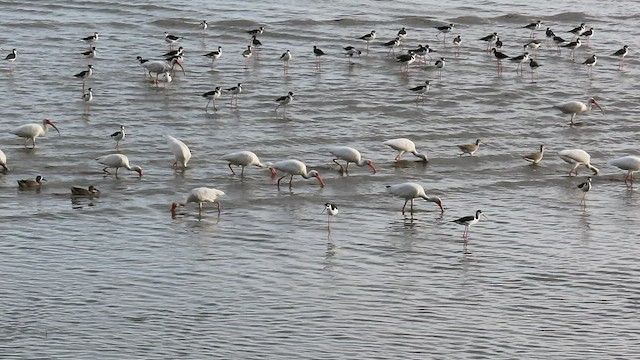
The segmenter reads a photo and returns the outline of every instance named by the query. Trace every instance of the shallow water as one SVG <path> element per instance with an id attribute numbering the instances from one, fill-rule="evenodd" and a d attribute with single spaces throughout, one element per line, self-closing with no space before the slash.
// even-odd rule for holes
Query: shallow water
<path id="1" fill-rule="evenodd" d="M 0 148 L 6 153 L 11 171 L 0 176 L 0 320 L 0 354 L 3 359 L 42 358 L 303 358 L 414 359 L 437 358 L 633 358 L 640 350 L 638 325 L 638 191 L 623 184 L 623 172 L 606 164 L 612 158 L 636 153 L 638 70 L 634 49 L 640 46 L 634 20 L 639 6 L 634 2 L 582 2 L 568 5 L 545 1 L 520 6 L 501 1 L 436 3 L 419 1 L 302 3 L 294 8 L 279 2 L 177 2 L 162 4 L 72 1 L 48 4 L 3 1 L 0 47 L 20 51 L 14 70 L 0 63 Z M 581 22 L 598 29 L 590 44 L 577 50 L 576 61 L 543 45 L 537 52 L 540 79 L 533 84 L 527 69 L 521 78 L 508 61 L 501 77 L 479 38 L 497 30 L 509 55 L 518 54 L 530 33 L 520 27 L 539 18 L 561 36 Z M 221 155 L 238 150 L 253 150 L 264 162 L 298 158 L 320 172 L 327 185 L 322 191 L 314 180 L 294 179 L 292 190 L 277 187 L 267 170 L 247 167 L 244 178 L 231 175 Z M 163 31 L 184 36 L 186 74 L 176 73 L 173 82 L 156 87 L 146 79 L 134 57 L 156 58 L 168 50 Z M 406 77 L 381 43 L 392 39 L 401 26 L 408 27 L 407 47 L 428 44 L 448 60 L 440 80 L 433 65 L 412 64 Z M 583 208 L 577 187 L 588 171 L 581 167 L 579 178 L 566 176 L 570 167 L 554 154 L 565 148 L 584 148 L 600 171 Z M 118 179 L 103 175 L 94 158 L 114 152 L 111 135 L 122 123 L 128 132 L 120 150 L 146 172 L 142 178 L 123 170 Z M 399 213 L 404 201 L 387 195 L 385 185 L 414 180 L 444 200 L 444 215 L 431 203 L 416 200 L 413 220 Z M 225 190 L 220 218 L 209 205 L 200 219 L 192 204 L 171 220 L 169 205 L 200 185 Z M 348 176 L 341 176 L 326 148 L 336 145 L 353 146 L 375 162 L 378 174 L 352 165 Z M 594 96 L 605 106 L 605 117 L 596 111 L 578 116 L 585 126 L 570 128 L 566 117 L 551 105 Z M 39 138 L 36 150 L 25 149 L 11 128 L 51 117 L 62 131 Z M 228 94 L 219 100 L 219 110 L 206 112 L 201 94 L 218 86 L 228 88 L 242 82 L 238 109 L 230 109 Z M 381 143 L 397 136 L 411 138 L 431 160 L 425 165 L 409 154 L 395 164 L 395 152 Z M 186 172 L 175 172 L 163 133 L 186 142 L 194 155 Z M 260 56 L 244 69 L 241 56 L 249 38 L 244 31 L 265 25 Z M 469 254 L 462 253 L 462 227 L 450 221 L 480 209 L 488 216 L 470 230 Z M 351 66 L 340 47 L 366 45 L 356 38 L 375 28 L 380 36 Z M 82 101 L 81 83 L 72 77 L 90 63 L 97 69 L 87 83 L 96 96 L 88 109 Z M 103 192 L 99 199 L 70 199 L 68 187 L 93 184 Z M 48 181 L 41 191 L 18 191 L 15 180 L 42 174 Z M 98 57 L 88 61 L 80 55 L 88 46 L 79 39 L 99 30 Z M 549 148 L 541 166 L 531 167 L 520 158 L 543 144 Z M 428 80 L 433 84 L 424 106 L 406 89 Z M 297 94 L 284 119 L 272 100 L 290 91 Z M 459 157 L 457 145 L 484 140 L 476 157 Z M 622 73 L 611 54 L 626 44 L 632 49 Z M 341 209 L 328 230 L 322 205 L 329 200 Z M 434 26 L 456 23 L 445 44 L 436 42 Z M 594 52 L 601 58 L 590 81 L 581 62 Z M 213 69 L 203 54 L 223 46 L 224 55 Z M 317 71 L 311 49 L 315 44 L 328 54 Z M 288 49 L 295 54 L 286 77 L 279 56 Z M 449 41 L 460 33 L 464 46 L 456 59 Z M 203 37 L 196 26 L 205 17 L 211 25 Z"/>

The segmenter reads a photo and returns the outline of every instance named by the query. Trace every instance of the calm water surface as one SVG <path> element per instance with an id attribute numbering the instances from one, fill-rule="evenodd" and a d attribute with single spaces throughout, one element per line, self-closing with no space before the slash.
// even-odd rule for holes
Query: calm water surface
<path id="1" fill-rule="evenodd" d="M 634 1 L 539 2 L 515 6 L 506 1 L 442 2 L 405 0 L 353 2 L 245 2 L 175 1 L 171 3 L 75 1 L 53 3 L 1 1 L 0 47 L 19 51 L 14 71 L 0 63 L 0 147 L 7 155 L 11 172 L 0 174 L 0 359 L 147 359 L 151 358 L 300 359 L 556 358 L 567 359 L 635 358 L 640 353 L 638 243 L 640 194 L 622 183 L 623 172 L 606 164 L 608 159 L 637 153 L 638 34 L 636 16 L 640 6 Z M 576 61 L 543 45 L 538 52 L 540 80 L 532 84 L 528 72 L 520 78 L 508 62 L 501 77 L 479 38 L 497 30 L 509 55 L 517 55 L 530 33 L 521 27 L 539 18 L 563 37 L 582 21 L 597 29 L 590 45 L 577 50 Z M 237 150 L 253 150 L 265 161 L 298 158 L 320 172 L 328 185 L 321 191 L 315 181 L 296 179 L 292 190 L 278 189 L 266 170 L 250 168 L 243 179 L 232 175 L 220 155 Z M 168 50 L 163 31 L 184 36 L 186 75 L 177 73 L 173 82 L 156 87 L 147 80 L 134 57 L 157 58 Z M 413 64 L 406 77 L 381 43 L 392 39 L 401 26 L 408 27 L 407 47 L 428 44 L 448 61 L 440 80 L 434 66 Z M 209 209 L 199 219 L 192 205 L 172 221 L 169 206 L 198 185 L 225 190 L 220 219 Z M 94 158 L 114 152 L 110 135 L 123 123 L 128 133 L 120 150 L 146 171 L 142 179 L 124 170 L 119 178 L 104 177 Z M 443 199 L 446 211 L 441 215 L 434 204 L 418 200 L 413 220 L 400 215 L 403 200 L 387 195 L 385 185 L 415 180 Z M 579 205 L 585 168 L 577 179 L 554 153 L 565 148 L 584 148 L 600 170 L 584 208 Z M 335 145 L 354 146 L 377 164 L 378 174 L 353 166 L 349 176 L 341 176 L 326 148 Z M 586 126 L 571 128 L 553 104 L 592 97 L 605 105 L 606 116 L 596 112 L 579 116 Z M 9 130 L 50 117 L 62 131 L 40 139 L 35 150 L 25 149 Z M 410 137 L 431 160 L 425 165 L 408 156 L 398 164 L 383 140 Z M 230 109 L 228 94 L 219 100 L 219 110 L 205 113 L 202 92 L 243 83 L 238 109 Z M 164 134 L 175 136 L 189 145 L 194 156 L 187 171 L 175 173 Z M 244 31 L 264 25 L 260 55 L 244 70 L 240 54 L 250 40 Z M 340 47 L 365 45 L 356 38 L 374 29 L 380 34 L 368 52 L 349 66 Z M 462 227 L 450 221 L 481 209 L 489 216 L 470 230 L 469 254 L 462 253 Z M 89 82 L 96 99 L 85 109 L 79 82 L 72 77 L 90 62 L 97 69 Z M 99 199 L 70 199 L 68 187 L 93 184 L 104 193 Z M 17 191 L 16 180 L 42 174 L 48 181 L 42 191 Z M 99 31 L 98 58 L 88 61 L 79 54 L 88 47 L 78 39 Z M 428 80 L 433 83 L 427 102 L 417 106 L 408 88 Z M 530 167 L 520 158 L 543 143 L 549 150 L 539 167 Z M 299 96 L 283 116 L 274 112 L 274 99 L 292 90 Z M 479 140 L 485 141 L 475 157 L 458 157 L 457 145 Z M 627 43 L 632 50 L 622 73 L 612 53 Z M 436 42 L 434 26 L 455 22 L 446 44 Z M 328 233 L 323 203 L 333 201 L 340 209 Z M 592 53 L 600 57 L 591 82 L 581 62 Z M 220 46 L 225 53 L 213 70 L 203 54 Z M 315 69 L 312 44 L 327 52 L 320 71 Z M 286 77 L 279 56 L 288 49 L 295 55 Z M 454 57 L 450 40 L 460 33 L 464 42 L 460 57 Z M 197 25 L 204 18 L 212 25 L 203 37 Z"/>

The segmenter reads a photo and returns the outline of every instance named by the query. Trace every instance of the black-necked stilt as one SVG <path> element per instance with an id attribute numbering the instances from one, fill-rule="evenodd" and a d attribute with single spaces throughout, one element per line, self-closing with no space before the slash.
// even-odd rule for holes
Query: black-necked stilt
<path id="1" fill-rule="evenodd" d="M 84 93 L 82 97 L 82 100 L 87 104 L 93 100 L 93 92 L 91 87 L 87 89 L 87 93 Z"/>
<path id="2" fill-rule="evenodd" d="M 622 170 L 627 171 L 624 180 L 625 184 L 629 183 L 633 186 L 633 173 L 640 171 L 640 157 L 634 156 L 628 155 L 630 156 L 626 156 L 610 160 L 608 163 L 613 166 L 617 167 Z"/>
<path id="3" fill-rule="evenodd" d="M 464 252 L 467 253 L 467 247 L 469 235 L 469 228 L 479 222 L 480 215 L 486 217 L 481 210 L 477 210 L 474 216 L 465 216 L 455 220 L 452 222 L 466 226 L 463 233 L 464 247 Z"/>
<path id="4" fill-rule="evenodd" d="M 411 53 L 413 54 L 404 54 L 397 56 L 396 55 L 397 62 L 401 62 L 400 71 L 406 73 L 407 73 L 409 68 L 409 65 L 413 63 L 415 60 L 415 54 Z"/>
<path id="5" fill-rule="evenodd" d="M 541 65 L 535 60 L 533 59 L 529 59 L 529 64 L 532 78 L 531 81 L 534 82 L 534 72 L 536 76 L 536 78 L 540 78 L 539 77 L 537 70 Z"/>
<path id="6" fill-rule="evenodd" d="M 238 95 L 243 91 L 242 83 L 238 83 L 237 86 L 225 89 L 225 91 L 232 94 L 231 102 L 230 104 L 232 108 L 234 103 L 233 101 L 235 97 L 235 103 L 237 108 L 238 99 Z"/>
<path id="7" fill-rule="evenodd" d="M 592 186 L 592 178 L 588 176 L 587 181 L 586 181 L 576 186 L 583 192 L 583 196 L 580 203 L 586 205 L 586 194 L 591 190 Z"/>
<path id="8" fill-rule="evenodd" d="M 570 125 L 578 125 L 581 123 L 574 123 L 574 119 L 576 115 L 591 111 L 592 105 L 596 105 L 601 111 L 604 116 L 604 111 L 598 102 L 592 97 L 585 103 L 577 101 L 572 101 L 565 103 L 552 106 L 562 112 L 563 114 L 571 114 Z"/>
<path id="9" fill-rule="evenodd" d="M 202 20 L 204 21 L 201 21 L 199 25 L 200 29 L 204 32 L 208 27 L 208 25 L 207 20 Z"/>
<path id="10" fill-rule="evenodd" d="M 516 70 L 517 74 L 519 69 L 521 74 L 523 73 L 523 63 L 528 62 L 529 60 L 529 53 L 525 51 L 522 55 L 516 56 L 509 59 L 511 61 L 518 64 Z M 525 47 L 526 49 L 526 44 Z"/>
<path id="11" fill-rule="evenodd" d="M 496 37 L 495 46 L 493 46 L 497 49 L 502 49 L 503 45 L 503 43 L 500 38 L 501 37 Z"/>
<path id="12" fill-rule="evenodd" d="M 417 94 L 416 100 L 416 104 L 421 98 L 422 100 L 423 104 L 426 96 L 425 94 L 429 91 L 430 87 L 430 82 L 427 80 L 424 85 L 417 86 L 409 89 L 410 90 Z"/>
<path id="13" fill-rule="evenodd" d="M 407 32 L 405 27 L 402 27 L 397 33 L 397 37 L 401 39 L 399 40 L 404 40 L 405 37 L 406 39 L 407 33 Z"/>
<path id="14" fill-rule="evenodd" d="M 164 32 L 165 41 L 171 46 L 173 46 L 173 44 L 182 39 L 184 38 L 182 37 L 169 34 L 166 32 Z"/>
<path id="15" fill-rule="evenodd" d="M 176 50 L 171 50 L 162 55 L 163 57 L 168 58 L 176 56 L 179 56 L 183 54 L 184 50 L 182 46 L 181 46 Z"/>
<path id="16" fill-rule="evenodd" d="M 493 33 L 488 35 L 479 39 L 479 40 L 487 42 L 486 52 L 490 52 L 491 47 L 492 43 L 496 40 L 498 36 L 497 32 L 495 32 Z"/>
<path id="17" fill-rule="evenodd" d="M 585 23 L 581 23 L 578 27 L 576 27 L 569 31 L 568 32 L 573 34 L 575 39 L 577 37 L 578 37 L 583 34 L 586 30 Z"/>
<path id="18" fill-rule="evenodd" d="M 409 201 L 410 203 L 410 213 L 413 214 L 413 203 L 415 198 L 422 198 L 427 201 L 436 203 L 439 207 L 442 213 L 444 210 L 442 201 L 439 197 L 435 196 L 431 196 L 427 195 L 424 188 L 419 184 L 411 182 L 407 182 L 398 184 L 386 186 L 388 192 L 397 197 L 404 198 L 405 202 L 402 209 L 402 213 L 404 216 L 406 206 Z"/>
<path id="19" fill-rule="evenodd" d="M 254 35 L 251 40 L 251 44 L 256 50 L 257 51 L 263 45 L 261 41 Z"/>
<path id="20" fill-rule="evenodd" d="M 540 40 L 534 39 L 525 44 L 526 48 L 527 49 L 531 50 L 533 53 L 537 53 L 537 51 L 540 47 L 542 45 L 542 41 Z"/>
<path id="21" fill-rule="evenodd" d="M 408 50 L 409 55 L 410 54 L 415 54 L 416 57 L 420 57 L 422 60 L 422 62 L 426 63 L 426 57 L 429 53 L 430 51 L 431 50 L 426 47 L 420 44 L 417 49 Z M 429 57 L 431 58 L 430 54 Z"/>
<path id="22" fill-rule="evenodd" d="M 539 20 L 537 21 L 529 24 L 523 27 L 528 29 L 531 30 L 530 38 L 534 38 L 535 36 L 535 31 L 541 28 L 541 21 Z"/>
<path id="23" fill-rule="evenodd" d="M 147 72 L 146 67 L 145 69 L 144 64 L 150 61 L 149 59 L 145 59 L 140 56 L 137 56 L 136 58 L 141 66 L 143 67 L 144 74 L 146 79 Z"/>
<path id="24" fill-rule="evenodd" d="M 612 54 L 612 56 L 616 56 L 620 58 L 619 67 L 618 65 L 619 69 L 620 70 L 624 68 L 624 58 L 628 55 L 629 51 L 628 49 L 628 45 L 624 45 L 621 49 Z"/>
<path id="25" fill-rule="evenodd" d="M 349 57 L 349 64 L 353 64 L 353 62 L 351 60 L 354 55 L 357 55 L 359 58 L 361 55 L 361 51 L 352 46 L 346 46 L 348 47 L 344 47 L 343 49 L 348 57 Z"/>
<path id="26" fill-rule="evenodd" d="M 383 144 L 388 146 L 397 151 L 398 153 L 394 160 L 395 161 L 401 161 L 401 156 L 405 153 L 411 153 L 415 156 L 421 159 L 421 161 L 426 162 L 429 160 L 426 154 L 419 153 L 414 142 L 408 139 L 404 138 L 398 138 L 396 139 L 391 139 L 383 142 Z"/>
<path id="27" fill-rule="evenodd" d="M 255 29 L 247 31 L 247 33 L 253 36 L 255 36 L 263 34 L 265 28 L 262 26 L 261 26 L 257 29 Z"/>
<path id="28" fill-rule="evenodd" d="M 290 91 L 287 95 L 279 97 L 280 98 L 275 99 L 275 100 L 278 104 L 274 110 L 276 113 L 278 109 L 280 106 L 284 106 L 283 117 L 287 116 L 286 115 L 286 111 L 287 105 L 291 103 L 293 101 L 294 97 L 294 93 Z"/>
<path id="29" fill-rule="evenodd" d="M 502 60 L 509 58 L 509 56 L 503 53 L 496 50 L 496 48 L 492 48 L 491 51 L 495 58 L 496 58 L 497 64 L 497 71 L 499 75 L 502 72 L 503 68 L 502 64 Z"/>
<path id="30" fill-rule="evenodd" d="M 320 69 L 321 62 L 320 57 L 325 55 L 325 53 L 315 45 L 313 47 L 313 51 L 316 61 L 316 68 Z"/>
<path id="31" fill-rule="evenodd" d="M 594 53 L 593 55 L 586 59 L 582 64 L 587 66 L 588 70 L 587 73 L 589 78 L 592 79 L 592 75 L 593 67 L 596 65 L 597 61 L 597 57 Z"/>
<path id="32" fill-rule="evenodd" d="M 547 27 L 545 33 L 546 38 L 547 42 L 547 47 L 548 47 L 550 43 L 555 35 L 555 34 L 551 29 L 550 27 Z"/>
<path id="33" fill-rule="evenodd" d="M 322 214 L 326 212 L 328 217 L 327 226 L 330 232 L 330 229 L 331 217 L 337 215 L 338 213 L 338 207 L 331 203 L 326 202 L 323 211 L 320 213 Z"/>
<path id="34" fill-rule="evenodd" d="M 523 159 L 533 164 L 537 164 L 543 159 L 545 146 L 542 143 L 540 146 L 540 151 L 538 152 L 531 153 L 527 155 L 523 156 Z"/>
<path id="35" fill-rule="evenodd" d="M 581 41 L 579 38 L 575 40 L 577 41 L 573 41 L 567 44 L 561 46 L 569 49 L 571 49 L 571 54 L 572 60 L 575 60 L 575 50 L 581 46 Z"/>
<path id="36" fill-rule="evenodd" d="M 586 38 L 587 40 L 587 46 L 591 45 L 590 44 L 590 39 L 594 34 L 594 29 L 595 28 L 591 27 L 580 35 L 581 36 Z"/>
<path id="37" fill-rule="evenodd" d="M 445 68 L 446 64 L 446 59 L 443 57 L 440 58 L 440 59 L 436 61 L 434 65 L 438 69 L 439 73 L 439 80 L 441 80 L 442 76 L 442 70 Z"/>
<path id="38" fill-rule="evenodd" d="M 203 97 L 209 100 L 205 108 L 206 112 L 210 103 L 213 102 L 213 106 L 214 110 L 218 110 L 217 109 L 215 101 L 221 96 L 221 87 L 217 87 L 213 90 L 202 94 L 202 98 Z"/>
<path id="39" fill-rule="evenodd" d="M 119 131 L 117 131 L 110 135 L 110 137 L 116 141 L 115 149 L 118 150 L 119 148 L 119 142 L 123 140 L 124 139 L 126 135 L 125 132 L 124 127 L 122 124 Z"/>
<path id="40" fill-rule="evenodd" d="M 439 34 L 442 33 L 444 34 L 443 39 L 443 44 L 446 40 L 446 34 L 450 32 L 453 29 L 454 25 L 453 23 L 443 26 L 435 27 L 438 31 L 437 35 L 436 33 L 436 37 L 439 41 Z"/>
<path id="41" fill-rule="evenodd" d="M 83 86 L 82 90 L 84 93 L 85 87 L 85 83 L 86 79 L 87 79 L 93 75 L 93 71 L 94 69 L 92 65 L 90 63 L 88 66 L 88 69 L 74 75 L 75 78 L 83 80 L 82 81 Z"/>
<path id="42" fill-rule="evenodd" d="M 17 58 L 17 51 L 16 49 L 12 49 L 11 53 L 8 54 L 5 58 L 6 61 L 9 61 L 11 71 L 13 68 L 13 64 Z"/>
<path id="43" fill-rule="evenodd" d="M 97 52 L 96 47 L 91 47 L 88 51 L 82 52 L 82 55 L 87 58 L 93 58 L 96 56 Z"/>
<path id="44" fill-rule="evenodd" d="M 458 155 L 461 156 L 465 154 L 469 154 L 470 156 L 474 156 L 475 152 L 477 152 L 481 143 L 481 139 L 477 139 L 475 143 L 469 144 L 458 145 L 458 147 L 462 152 L 462 153 Z"/>
<path id="45" fill-rule="evenodd" d="M 400 38 L 398 37 L 394 38 L 396 39 L 387 42 L 383 44 L 385 47 L 389 48 L 389 50 L 387 54 L 387 56 L 391 55 L 395 56 L 395 48 L 399 46 L 400 44 Z"/>
<path id="46" fill-rule="evenodd" d="M 453 44 L 455 48 L 454 53 L 455 57 L 458 57 L 460 53 L 460 48 L 462 44 L 462 40 L 460 35 L 457 36 L 457 37 L 453 39 Z"/>
<path id="47" fill-rule="evenodd" d="M 574 171 L 577 177 L 578 175 L 578 167 L 582 165 L 586 167 L 593 172 L 593 175 L 597 175 L 599 173 L 599 169 L 595 167 L 590 164 L 591 157 L 588 153 L 583 150 L 579 149 L 569 149 L 558 152 L 558 156 L 565 162 L 573 165 L 573 167 L 569 173 L 570 177 Z"/>
<path id="48" fill-rule="evenodd" d="M 99 34 L 98 32 L 94 32 L 94 34 L 83 38 L 80 40 L 87 42 L 91 44 L 92 43 L 96 42 L 99 38 Z"/>
<path id="49" fill-rule="evenodd" d="M 292 58 L 292 54 L 291 54 L 290 50 L 288 50 L 280 56 L 280 58 L 283 62 L 283 71 L 284 75 L 287 75 L 288 74 L 289 62 Z"/>
<path id="50" fill-rule="evenodd" d="M 246 50 L 243 51 L 242 55 L 244 59 L 244 62 L 245 68 L 248 68 L 249 60 L 251 57 L 253 53 L 252 50 L 252 46 L 250 45 L 248 45 Z"/>
<path id="51" fill-rule="evenodd" d="M 212 51 L 202 56 L 205 56 L 211 59 L 211 66 L 213 69 L 214 62 L 219 59 L 222 55 L 222 47 L 220 46 L 219 45 L 217 51 Z"/>
<path id="52" fill-rule="evenodd" d="M 555 44 L 556 44 L 558 53 L 561 54 L 561 47 L 566 41 L 566 40 L 559 36 L 554 35 L 552 39 Z"/>
<path id="53" fill-rule="evenodd" d="M 369 47 L 369 43 L 376 38 L 376 32 L 377 31 L 373 30 L 371 32 L 360 37 L 358 38 L 366 41 L 367 45 L 366 49 L 368 54 Z"/>

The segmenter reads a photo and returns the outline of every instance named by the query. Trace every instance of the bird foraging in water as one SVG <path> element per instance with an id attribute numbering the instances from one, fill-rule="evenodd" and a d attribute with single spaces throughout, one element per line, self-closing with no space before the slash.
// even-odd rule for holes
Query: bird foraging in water
<path id="1" fill-rule="evenodd" d="M 583 196 L 580 203 L 586 205 L 586 194 L 591 190 L 592 186 L 592 178 L 588 176 L 587 181 L 586 181 L 576 186 L 583 192 Z"/>
<path id="2" fill-rule="evenodd" d="M 336 146 L 329 148 L 329 152 L 334 156 L 333 162 L 340 166 L 340 171 L 344 173 L 348 173 L 348 167 L 349 163 L 355 163 L 359 168 L 366 165 L 371 168 L 375 175 L 376 171 L 373 161 L 369 159 L 362 159 L 361 155 L 359 151 L 351 147 L 343 146 Z M 343 167 L 337 160 L 344 160 L 348 163 Z"/>
<path id="3" fill-rule="evenodd" d="M 174 154 L 175 160 L 171 167 L 178 169 L 178 164 L 182 165 L 180 166 L 181 170 L 184 171 L 187 167 L 187 165 L 192 155 L 189 149 L 185 143 L 169 135 L 165 135 L 168 144 L 171 152 Z"/>
<path id="4" fill-rule="evenodd" d="M 32 149 L 36 147 L 36 138 L 40 136 L 48 134 L 48 129 L 47 125 L 50 125 L 52 127 L 60 134 L 60 132 L 54 123 L 49 119 L 43 119 L 42 123 L 30 124 L 26 124 L 14 129 L 11 133 L 20 137 L 25 138 L 24 145 L 26 147 L 29 140 L 33 141 L 32 142 Z"/>
<path id="5" fill-rule="evenodd" d="M 280 187 L 280 181 L 286 177 L 290 175 L 289 187 L 291 190 L 292 186 L 292 180 L 294 176 L 299 175 L 306 179 L 312 178 L 313 177 L 317 179 L 320 185 L 320 189 L 324 187 L 324 183 L 320 175 L 316 170 L 312 170 L 307 172 L 307 168 L 305 164 L 298 160 L 292 159 L 290 160 L 285 160 L 274 163 L 271 167 L 274 169 L 285 173 L 286 174 L 278 179 L 277 184 L 278 190 Z"/>
<path id="6" fill-rule="evenodd" d="M 542 143 L 540 146 L 540 150 L 539 152 L 535 152 L 524 156 L 523 159 L 533 164 L 537 164 L 543 159 L 545 146 Z"/>
<path id="7" fill-rule="evenodd" d="M 558 152 L 559 157 L 564 161 L 575 166 L 570 170 L 569 175 L 570 177 L 574 171 L 577 177 L 578 172 L 577 170 L 580 165 L 583 165 L 592 171 L 595 176 L 599 173 L 599 169 L 591 165 L 590 162 L 591 158 L 589 154 L 583 150 L 579 149 L 569 149 Z"/>
<path id="8" fill-rule="evenodd" d="M 418 198 L 422 198 L 427 201 L 436 203 L 439 207 L 442 213 L 444 210 L 442 201 L 439 197 L 435 196 L 428 196 L 425 191 L 423 187 L 419 184 L 411 182 L 407 182 L 394 185 L 387 185 L 386 188 L 388 192 L 397 197 L 404 198 L 405 202 L 402 209 L 402 213 L 404 216 L 407 202 L 411 201 L 410 206 L 410 213 L 413 214 L 413 199 Z"/>
<path id="9" fill-rule="evenodd" d="M 141 167 L 137 165 L 130 164 L 128 157 L 124 155 L 120 154 L 111 154 L 95 158 L 99 163 L 105 165 L 103 172 L 110 176 L 110 173 L 106 170 L 109 168 L 116 168 L 115 175 L 117 179 L 118 173 L 119 168 L 126 168 L 127 170 L 137 172 L 140 177 L 144 174 Z"/>
<path id="10" fill-rule="evenodd" d="M 9 171 L 9 169 L 7 166 L 7 160 L 6 156 L 2 150 L 0 150 L 0 165 L 3 169 L 3 171 Z"/>
<path id="11" fill-rule="evenodd" d="M 391 139 L 382 143 L 388 146 L 397 151 L 398 153 L 394 160 L 396 161 L 400 161 L 402 155 L 407 152 L 412 154 L 426 162 L 428 161 L 427 155 L 418 152 L 414 142 L 408 139 L 404 138 L 399 138 L 395 139 Z"/>
<path id="12" fill-rule="evenodd" d="M 217 205 L 218 215 L 219 217 L 221 211 L 220 206 L 220 202 L 219 198 L 226 194 L 222 191 L 217 189 L 204 187 L 201 187 L 192 189 L 188 194 L 184 202 L 173 202 L 171 209 L 172 218 L 175 218 L 177 214 L 177 208 L 180 207 L 185 206 L 189 203 L 193 202 L 198 204 L 199 216 L 203 215 L 202 214 L 203 204 L 208 202 L 210 203 L 214 203 Z"/>
<path id="13" fill-rule="evenodd" d="M 228 167 L 235 176 L 235 172 L 231 166 L 234 165 L 241 166 L 242 170 L 240 175 L 244 177 L 244 171 L 245 167 L 250 166 L 256 166 L 262 168 L 268 168 L 271 170 L 271 174 L 275 177 L 276 171 L 271 167 L 272 163 L 262 163 L 256 154 L 250 151 L 238 151 L 223 155 L 221 158 L 229 162 Z"/>
<path id="14" fill-rule="evenodd" d="M 581 123 L 574 123 L 574 118 L 579 114 L 590 112 L 592 108 L 592 105 L 596 105 L 601 111 L 604 117 L 604 111 L 600 104 L 592 97 L 587 100 L 586 104 L 582 102 L 577 101 L 573 101 L 561 104 L 556 105 L 552 106 L 565 114 L 571 114 L 570 123 L 571 126 L 576 125 L 581 125 Z"/>
<path id="15" fill-rule="evenodd" d="M 481 140 L 477 139 L 475 143 L 471 144 L 468 144 L 458 145 L 459 149 L 463 152 L 462 153 L 458 155 L 461 156 L 465 154 L 469 154 L 470 156 L 474 156 L 475 152 L 479 149 L 479 145 L 481 144 Z"/>
<path id="16" fill-rule="evenodd" d="M 481 210 L 477 210 L 474 216 L 468 216 L 462 217 L 452 221 L 455 223 L 466 226 L 463 233 L 464 245 L 464 252 L 468 254 L 467 247 L 469 235 L 469 228 L 479 222 L 480 215 L 487 218 L 482 212 Z"/>
<path id="17" fill-rule="evenodd" d="M 633 183 L 633 173 L 639 171 L 640 171 L 640 157 L 636 156 L 630 156 L 626 156 L 614 159 L 609 161 L 609 164 L 627 172 L 624 179 L 625 184 L 629 183 L 631 186 Z"/>

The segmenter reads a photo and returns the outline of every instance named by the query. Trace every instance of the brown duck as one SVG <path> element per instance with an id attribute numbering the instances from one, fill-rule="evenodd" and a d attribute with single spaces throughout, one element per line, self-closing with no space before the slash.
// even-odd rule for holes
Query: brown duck
<path id="1" fill-rule="evenodd" d="M 42 176 L 38 175 L 35 179 L 35 180 L 28 179 L 24 180 L 17 180 L 18 185 L 20 189 L 39 188 L 41 187 L 42 183 L 42 181 L 47 181 Z"/>
<path id="2" fill-rule="evenodd" d="M 471 144 L 458 145 L 459 149 L 463 152 L 459 155 L 461 156 L 465 154 L 469 154 L 469 155 L 473 156 L 475 152 L 479 149 L 479 146 L 481 142 L 478 138 L 475 143 Z"/>
<path id="3" fill-rule="evenodd" d="M 72 196 L 78 196 L 95 197 L 99 197 L 100 195 L 100 191 L 96 189 L 93 185 L 90 185 L 87 189 L 80 187 L 70 187 Z"/>

